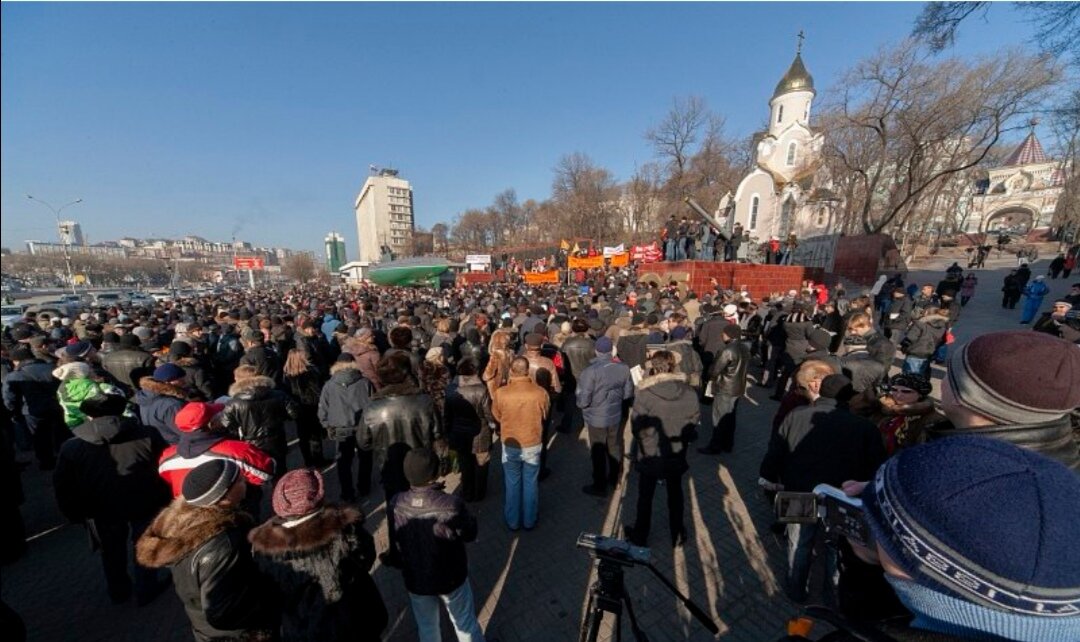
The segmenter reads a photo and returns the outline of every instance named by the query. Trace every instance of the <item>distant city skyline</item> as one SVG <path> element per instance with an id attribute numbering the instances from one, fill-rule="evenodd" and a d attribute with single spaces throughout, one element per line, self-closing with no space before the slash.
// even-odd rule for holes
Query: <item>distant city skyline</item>
<path id="1" fill-rule="evenodd" d="M 326 229 L 339 229 L 353 243 L 355 226 L 354 201 L 372 166 L 397 168 L 413 187 L 415 224 L 428 228 L 469 208 L 484 208 L 503 189 L 516 188 L 520 200 L 549 197 L 553 168 L 562 155 L 582 151 L 623 181 L 655 156 L 642 134 L 663 118 L 674 98 L 700 94 L 727 122 L 727 134 L 745 137 L 763 125 L 763 106 L 794 53 L 797 32 L 806 31 L 803 54 L 822 96 L 856 60 L 908 35 L 921 3 L 648 3 L 546 4 L 8 3 L 0 4 L 0 162 L 1 244 L 18 251 L 26 240 L 57 241 L 56 223 L 46 210 L 26 200 L 26 193 L 55 204 L 84 199 L 63 213 L 80 224 L 90 243 L 127 236 L 173 238 L 195 235 L 213 239 L 244 237 L 255 245 L 319 251 Z M 995 4 L 984 20 L 967 21 L 949 55 L 986 55 L 1007 46 L 1027 47 L 1033 29 L 1011 5 Z"/>

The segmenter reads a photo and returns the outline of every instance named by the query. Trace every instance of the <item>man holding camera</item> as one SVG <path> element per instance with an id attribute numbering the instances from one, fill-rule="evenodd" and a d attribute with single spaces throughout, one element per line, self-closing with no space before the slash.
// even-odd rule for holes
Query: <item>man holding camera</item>
<path id="1" fill-rule="evenodd" d="M 1074 305 L 1063 299 L 1055 302 L 1051 311 L 1043 313 L 1033 326 L 1033 330 L 1049 334 L 1073 343 L 1080 343 L 1080 312 L 1074 310 Z"/>
<path id="2" fill-rule="evenodd" d="M 761 464 L 759 484 L 769 491 L 811 492 L 817 484 L 827 484 L 838 487 L 846 480 L 867 478 L 887 458 L 879 432 L 871 421 L 852 415 L 844 406 L 853 394 L 851 380 L 835 372 L 832 365 L 817 360 L 805 362 L 796 375 L 797 388 L 810 400 L 811 405 L 793 410 L 773 435 L 766 454 Z M 784 591 L 794 602 L 803 603 L 806 597 L 818 524 L 791 523 L 787 525 L 788 551 L 788 568 Z M 829 549 L 826 557 L 827 577 L 832 577 L 836 562 L 835 551 Z"/>

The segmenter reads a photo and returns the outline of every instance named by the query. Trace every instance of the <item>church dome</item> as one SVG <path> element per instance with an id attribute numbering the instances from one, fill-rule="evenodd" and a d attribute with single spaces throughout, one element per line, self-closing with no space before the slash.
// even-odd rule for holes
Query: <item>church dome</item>
<path id="1" fill-rule="evenodd" d="M 813 78 L 807 70 L 801 58 L 801 54 L 797 53 L 791 65 L 776 87 L 773 98 L 789 93 L 797 91 L 809 91 L 814 93 Z"/>

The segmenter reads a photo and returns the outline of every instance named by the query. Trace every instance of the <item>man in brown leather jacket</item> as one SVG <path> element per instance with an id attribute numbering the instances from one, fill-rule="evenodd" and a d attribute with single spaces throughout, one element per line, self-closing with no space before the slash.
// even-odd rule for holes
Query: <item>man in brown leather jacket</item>
<path id="1" fill-rule="evenodd" d="M 523 526 L 528 531 L 536 525 L 538 514 L 538 488 L 543 431 L 549 408 L 549 399 L 545 390 L 533 382 L 529 375 L 529 361 L 523 357 L 517 357 L 510 364 L 509 383 L 496 391 L 492 406 L 492 414 L 500 424 L 502 444 L 502 462 L 504 470 L 505 496 L 504 515 L 509 528 L 516 531 Z"/>

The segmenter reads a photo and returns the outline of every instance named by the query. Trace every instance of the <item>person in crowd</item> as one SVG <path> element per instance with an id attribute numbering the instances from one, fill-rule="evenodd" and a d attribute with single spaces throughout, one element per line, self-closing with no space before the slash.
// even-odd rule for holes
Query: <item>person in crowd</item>
<path id="1" fill-rule="evenodd" d="M 35 357 L 29 345 L 20 344 L 8 352 L 13 368 L 3 380 L 2 394 L 5 407 L 10 412 L 17 431 L 29 435 L 40 470 L 52 470 L 55 464 L 57 451 L 69 434 L 64 425 L 63 411 L 57 399 L 59 381 L 52 375 L 53 365 Z"/>
<path id="2" fill-rule="evenodd" d="M 919 290 L 918 294 L 913 298 L 913 302 L 911 316 L 912 320 L 917 319 L 924 315 L 926 310 L 931 307 L 937 308 L 941 302 L 934 290 L 934 286 L 930 284 L 924 284 Z"/>
<path id="3" fill-rule="evenodd" d="M 70 430 L 85 422 L 87 418 L 80 408 L 82 402 L 92 397 L 106 394 L 124 397 L 124 392 L 118 387 L 95 378 L 92 367 L 87 363 L 79 361 L 72 361 L 59 366 L 53 370 L 53 376 L 60 381 L 57 397 L 63 412 L 65 425 Z"/>
<path id="4" fill-rule="evenodd" d="M 901 352 L 906 356 L 901 370 L 906 374 L 918 374 L 927 379 L 930 377 L 930 361 L 937 348 L 944 340 L 948 327 L 948 318 L 935 307 L 927 307 L 922 316 L 912 324 L 900 346 Z"/>
<path id="5" fill-rule="evenodd" d="M 411 376 L 411 362 L 407 353 L 387 353 L 379 363 L 377 374 L 384 387 L 373 394 L 361 417 L 362 427 L 358 441 L 360 448 L 373 450 L 375 459 L 381 463 L 380 478 L 388 505 L 393 496 L 408 489 L 408 482 L 404 476 L 403 463 L 406 452 L 417 447 L 431 448 L 444 442 L 442 418 L 436 411 L 433 399 L 421 390 Z M 387 566 L 397 566 L 401 563 L 396 552 L 393 515 L 388 515 L 389 550 L 379 558 Z"/>
<path id="6" fill-rule="evenodd" d="M 418 339 L 412 329 L 406 325 L 400 325 L 390 330 L 388 337 L 391 347 L 384 353 L 384 357 L 399 354 L 408 356 L 410 364 L 410 376 L 414 382 L 418 382 L 422 359 L 414 348 L 414 343 L 418 343 Z"/>
<path id="7" fill-rule="evenodd" d="M 287 472 L 275 485 L 272 496 L 273 517 L 250 531 L 248 537 L 256 564 L 264 576 L 273 581 L 281 598 L 281 642 L 305 642 L 310 640 L 378 642 L 389 620 L 383 599 L 369 571 L 376 560 L 374 539 L 364 528 L 364 514 L 355 507 L 324 503 L 324 479 L 318 470 L 304 468 Z"/>
<path id="8" fill-rule="evenodd" d="M 136 561 L 146 568 L 170 568 L 174 587 L 190 621 L 196 642 L 239 640 L 275 639 L 280 624 L 279 596 L 255 565 L 246 536 L 253 519 L 241 509 L 245 498 L 245 478 L 238 464 L 226 459 L 212 459 L 192 469 L 182 485 L 182 491 L 152 522 L 136 543 Z"/>
<path id="9" fill-rule="evenodd" d="M 230 323 L 222 323 L 219 328 L 221 334 L 217 337 L 211 357 L 214 373 L 214 383 L 219 387 L 215 392 L 215 397 L 225 393 L 232 384 L 235 371 L 239 365 L 244 350 L 239 337 L 236 333 L 235 326 Z"/>
<path id="10" fill-rule="evenodd" d="M 450 347 L 447 342 L 447 348 L 439 347 L 432 347 L 427 350 L 424 360 L 420 365 L 419 378 L 420 387 L 433 401 L 436 413 L 440 416 L 444 416 L 445 390 L 451 379 L 451 372 L 447 365 L 447 353 Z"/>
<path id="11" fill-rule="evenodd" d="M 780 400 L 787 391 L 787 387 L 791 376 L 804 359 L 806 354 L 809 350 L 809 336 L 814 327 L 805 307 L 801 302 L 796 301 L 792 305 L 789 313 L 780 317 L 779 327 L 784 338 L 783 350 L 780 360 L 780 371 L 776 381 L 776 385 L 772 399 Z"/>
<path id="12" fill-rule="evenodd" d="M 211 371 L 194 354 L 191 343 L 183 341 L 173 341 L 169 348 L 168 361 L 184 370 L 185 374 L 183 386 L 190 396 L 197 397 L 203 401 L 213 401 L 214 385 Z"/>
<path id="13" fill-rule="evenodd" d="M 1057 279 L 1063 270 L 1064 269 L 1065 259 L 1064 253 L 1059 253 L 1055 258 L 1051 260 L 1048 266 L 1048 274 L 1051 279 Z"/>
<path id="14" fill-rule="evenodd" d="M 723 336 L 726 344 L 714 363 L 708 377 L 712 384 L 712 415 L 713 431 L 708 447 L 698 449 L 699 453 L 710 455 L 733 452 L 737 413 L 739 401 L 746 393 L 747 371 L 751 358 L 749 349 L 741 339 L 741 330 L 738 325 L 730 324 L 723 329 Z"/>
<path id="15" fill-rule="evenodd" d="M 577 417 L 579 413 L 576 404 L 576 391 L 581 375 L 595 356 L 595 341 L 589 334 L 590 328 L 586 319 L 578 317 L 571 322 L 572 335 L 566 339 L 561 347 L 564 362 L 569 366 L 565 368 L 566 380 L 563 391 L 565 401 L 562 426 L 563 432 L 571 432 L 577 425 Z"/>
<path id="16" fill-rule="evenodd" d="M 1021 324 L 1027 324 L 1031 322 L 1039 312 L 1044 298 L 1049 292 L 1049 287 L 1044 283 L 1045 277 L 1042 275 L 1038 275 L 1033 282 L 1024 287 L 1023 294 L 1025 298 L 1020 321 Z"/>
<path id="17" fill-rule="evenodd" d="M 630 418 L 632 432 L 638 444 L 635 463 L 639 476 L 635 521 L 623 527 L 626 538 L 636 545 L 646 546 L 651 528 L 652 504 L 657 484 L 663 480 L 667 492 L 669 531 L 673 547 L 681 546 L 685 541 L 683 477 L 688 470 L 687 449 L 695 437 L 700 414 L 696 391 L 690 387 L 676 370 L 674 354 L 667 351 L 659 351 L 650 356 L 648 374 L 637 386 Z"/>
<path id="18" fill-rule="evenodd" d="M 499 423 L 502 443 L 502 459 L 505 493 L 504 517 L 509 530 L 516 531 L 523 527 L 529 531 L 537 525 L 539 505 L 538 490 L 541 443 L 543 425 L 549 410 L 549 398 L 545 390 L 532 381 L 529 375 L 529 361 L 523 357 L 516 357 L 510 364 L 509 381 L 506 385 L 496 390 L 492 405 L 492 414 Z"/>
<path id="19" fill-rule="evenodd" d="M 466 544 L 475 540 L 477 535 L 477 523 L 461 497 L 444 492 L 442 485 L 436 482 L 439 462 L 434 452 L 423 446 L 410 451 L 405 457 L 403 465 L 409 488 L 392 497 L 392 513 L 398 535 L 394 545 L 401 560 L 405 584 L 417 627 L 417 638 L 422 642 L 437 642 L 441 639 L 439 603 L 444 604 L 459 641 L 464 642 L 483 642 L 484 635 L 480 626 L 468 571 Z"/>
<path id="20" fill-rule="evenodd" d="M 249 498 L 257 504 L 260 487 L 270 481 L 274 472 L 274 459 L 250 443 L 230 438 L 228 434 L 220 425 L 219 415 L 224 411 L 224 405 L 201 402 L 189 402 L 175 415 L 175 425 L 179 433 L 179 438 L 176 444 L 168 446 L 162 453 L 158 463 L 158 472 L 170 486 L 175 498 L 182 493 L 185 478 L 192 470 L 208 459 L 226 459 L 236 464 L 250 485 Z"/>
<path id="21" fill-rule="evenodd" d="M 895 288 L 892 293 L 892 298 L 886 311 L 883 326 L 883 335 L 895 344 L 901 343 L 905 332 L 912 320 L 913 303 L 902 288 Z"/>
<path id="22" fill-rule="evenodd" d="M 881 565 L 887 583 L 912 616 L 873 627 L 893 639 L 1012 640 L 1031 642 L 1080 639 L 1080 553 L 1074 543 L 1080 532 L 1080 478 L 1066 467 L 1046 457 L 997 440 L 968 435 L 933 442 L 899 452 L 878 469 L 871 483 L 846 482 L 844 492 L 861 498 L 872 543 L 869 548 L 853 542 L 852 547 L 863 561 Z"/>
<path id="23" fill-rule="evenodd" d="M 480 380 L 477 362 L 469 356 L 459 362 L 456 376 L 446 390 L 445 413 L 445 426 L 451 448 L 456 451 L 461 473 L 461 495 L 467 502 L 482 501 L 487 495 L 488 466 L 491 456 L 492 434 L 495 423 L 491 410 L 491 399 L 486 385 Z"/>
<path id="24" fill-rule="evenodd" d="M 306 352 L 298 349 L 293 349 L 288 352 L 282 372 L 284 389 L 291 395 L 295 403 L 297 442 L 305 467 L 325 466 L 326 462 L 323 451 L 323 439 L 325 432 L 319 418 L 318 410 L 323 385 L 318 371 L 311 362 Z"/>
<path id="25" fill-rule="evenodd" d="M 887 456 L 878 429 L 871 421 L 853 415 L 842 405 L 853 393 L 850 380 L 842 375 L 832 374 L 824 377 L 807 376 L 802 389 L 812 405 L 792 410 L 771 438 L 760 468 L 760 483 L 765 489 L 810 492 L 817 484 L 828 484 L 838 487 L 846 480 L 867 479 Z M 787 553 L 788 565 L 784 592 L 795 602 L 803 603 L 806 599 L 819 524 L 787 524 Z M 830 577 L 835 569 L 835 551 L 826 549 L 826 577 Z"/>
<path id="26" fill-rule="evenodd" d="M 276 355 L 264 345 L 265 340 L 262 332 L 253 328 L 247 328 L 240 334 L 240 343 L 244 350 L 238 362 L 238 366 L 251 366 L 257 375 L 268 378 L 276 384 L 281 379 L 281 365 Z"/>
<path id="27" fill-rule="evenodd" d="M 343 346 L 343 351 L 350 353 L 354 358 L 360 371 L 376 390 L 381 387 L 381 382 L 378 381 L 376 371 L 378 362 L 380 358 L 380 354 L 375 342 L 376 335 L 371 327 L 362 327 L 355 331 L 354 336 L 346 340 Z"/>
<path id="28" fill-rule="evenodd" d="M 141 348 L 141 341 L 135 334 L 126 334 L 118 339 L 118 348 L 100 356 L 100 361 L 103 368 L 121 388 L 127 396 L 132 396 L 137 388 L 137 382 L 143 377 L 151 374 L 155 366 L 155 360 L 153 356 Z"/>
<path id="29" fill-rule="evenodd" d="M 320 330 L 318 322 L 311 317 L 302 322 L 294 336 L 295 348 L 306 350 L 310 360 L 319 372 L 324 381 L 329 375 L 329 369 L 336 359 L 332 349 L 326 337 Z"/>
<path id="30" fill-rule="evenodd" d="M 1080 319 L 1074 314 L 1070 316 L 1070 312 L 1074 306 L 1068 300 L 1062 299 L 1054 302 L 1051 310 L 1042 314 L 1033 326 L 1033 330 L 1049 334 L 1076 344 L 1080 344 Z"/>
<path id="31" fill-rule="evenodd" d="M 157 367 L 151 376 L 139 380 L 139 391 L 135 393 L 134 401 L 139 407 L 140 420 L 143 424 L 155 428 L 168 444 L 175 444 L 179 441 L 180 435 L 174 421 L 176 415 L 185 405 L 190 395 L 184 386 L 187 375 L 182 368 L 172 363 L 166 363 Z"/>
<path id="32" fill-rule="evenodd" d="M 362 417 L 373 392 L 373 387 L 360 371 L 359 364 L 349 352 L 343 352 L 332 367 L 330 380 L 322 387 L 318 400 L 317 419 L 336 443 L 336 466 L 342 502 L 353 503 L 358 496 L 363 498 L 370 494 L 373 465 L 373 450 L 370 444 L 361 448 Z M 355 485 L 352 479 L 352 464 L 354 457 L 357 461 L 357 475 Z"/>
<path id="33" fill-rule="evenodd" d="M 1080 353 L 1074 345 L 1043 333 L 1024 331 L 983 333 L 953 352 L 941 389 L 941 409 L 950 422 L 927 428 L 928 439 L 970 434 L 1007 441 L 1051 457 L 1080 473 L 1080 451 L 1069 418 L 1070 413 L 1080 405 Z"/>
<path id="34" fill-rule="evenodd" d="M 109 598 L 115 604 L 126 603 L 134 593 L 138 605 L 148 604 L 164 586 L 154 573 L 138 564 L 134 564 L 134 584 L 128 573 L 128 542 L 137 540 L 151 520 L 170 500 L 168 489 L 157 473 L 157 460 L 165 445 L 156 431 L 140 424 L 133 417 L 124 417 L 128 401 L 118 389 L 116 394 L 97 394 L 82 401 L 79 410 L 86 420 L 72 427 L 73 437 L 61 446 L 53 476 L 53 484 L 58 507 L 68 522 L 85 524 L 95 548 L 100 551 Z"/>
<path id="35" fill-rule="evenodd" d="M 1002 303 L 1002 308 L 1011 309 L 1015 309 L 1016 305 L 1019 301 L 1023 290 L 1021 283 L 1016 270 L 1013 270 L 1004 278 L 1002 290 L 1003 294 Z"/>
<path id="36" fill-rule="evenodd" d="M 976 288 L 978 283 L 978 279 L 974 272 L 968 272 L 961 283 L 960 294 L 960 302 L 962 307 L 966 307 L 970 300 L 974 297 Z"/>
<path id="37" fill-rule="evenodd" d="M 878 423 L 887 454 L 891 455 L 900 450 L 925 442 L 927 427 L 944 421 L 944 417 L 935 407 L 933 400 L 929 398 L 932 388 L 929 380 L 924 375 L 916 373 L 902 373 L 893 376 L 889 381 L 887 393 L 880 398 L 878 404 L 882 418 Z"/>
<path id="38" fill-rule="evenodd" d="M 491 336 L 489 347 L 489 360 L 483 372 L 482 377 L 493 399 L 497 390 L 508 383 L 509 366 L 514 357 L 510 344 L 513 334 L 507 330 L 497 330 Z"/>
<path id="39" fill-rule="evenodd" d="M 284 422 L 297 417 L 297 405 L 289 395 L 277 388 L 273 379 L 259 374 L 255 366 L 244 365 L 238 367 L 229 390 L 230 398 L 226 404 L 220 418 L 220 425 L 237 439 L 250 443 L 274 459 L 275 480 L 286 472 L 287 439 Z"/>
<path id="40" fill-rule="evenodd" d="M 595 357 L 582 372 L 576 391 L 577 405 L 581 409 L 588 432 L 592 467 L 592 483 L 582 489 L 584 493 L 600 497 L 607 496 L 609 486 L 613 488 L 618 484 L 621 473 L 622 448 L 621 435 L 624 422 L 624 412 L 633 396 L 633 384 L 629 366 L 612 358 L 612 341 L 605 336 L 594 342 Z"/>

